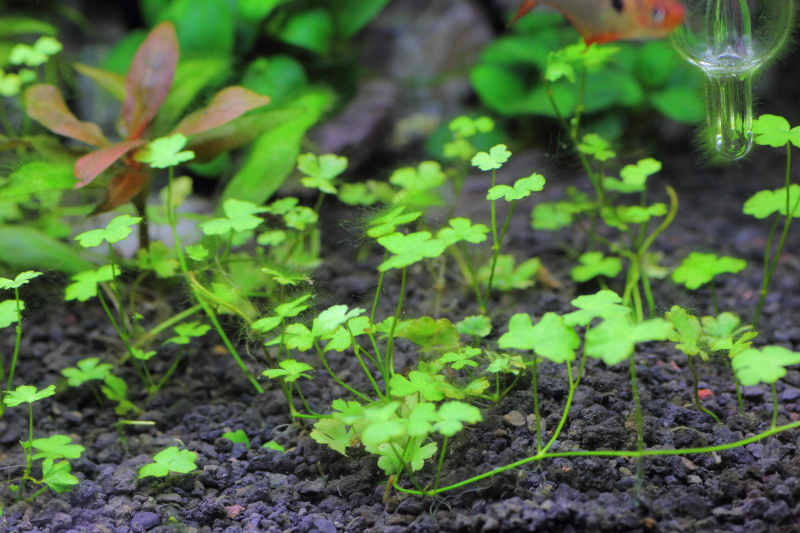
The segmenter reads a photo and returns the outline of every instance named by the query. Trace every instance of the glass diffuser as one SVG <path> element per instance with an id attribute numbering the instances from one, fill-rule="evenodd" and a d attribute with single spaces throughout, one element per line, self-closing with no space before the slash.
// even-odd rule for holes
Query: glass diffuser
<path id="1" fill-rule="evenodd" d="M 673 35 L 673 42 L 680 53 L 693 64 L 702 69 L 706 75 L 707 116 L 710 140 L 714 149 L 722 159 L 733 161 L 744 157 L 752 146 L 752 80 L 755 73 L 775 56 L 788 40 L 792 26 L 794 0 L 683 0 L 686 10 L 686 21 Z"/>

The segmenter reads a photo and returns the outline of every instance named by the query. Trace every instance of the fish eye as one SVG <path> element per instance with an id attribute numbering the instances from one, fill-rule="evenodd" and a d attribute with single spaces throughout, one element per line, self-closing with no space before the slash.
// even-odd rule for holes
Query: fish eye
<path id="1" fill-rule="evenodd" d="M 655 23 L 659 23 L 663 22 L 666 17 L 666 10 L 660 6 L 653 9 L 652 15 L 652 19 Z"/>

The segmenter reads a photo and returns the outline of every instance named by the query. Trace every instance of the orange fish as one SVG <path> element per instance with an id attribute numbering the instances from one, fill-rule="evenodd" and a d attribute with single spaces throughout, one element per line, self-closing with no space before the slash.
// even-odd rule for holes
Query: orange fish
<path id="1" fill-rule="evenodd" d="M 622 40 L 637 40 L 656 39 L 665 37 L 684 21 L 685 7 L 677 0 L 525 0 L 511 20 L 511 24 L 540 4 L 546 4 L 561 12 L 582 35 L 587 45 Z"/>

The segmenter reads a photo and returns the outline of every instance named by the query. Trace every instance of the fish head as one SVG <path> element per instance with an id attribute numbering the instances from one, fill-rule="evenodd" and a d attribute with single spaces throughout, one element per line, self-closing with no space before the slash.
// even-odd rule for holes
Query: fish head
<path id="1" fill-rule="evenodd" d="M 685 7 L 677 0 L 646 0 L 642 2 L 642 8 L 639 14 L 639 22 L 642 28 L 650 38 L 656 38 L 665 37 L 671 33 L 676 27 L 683 23 L 686 13 Z"/>

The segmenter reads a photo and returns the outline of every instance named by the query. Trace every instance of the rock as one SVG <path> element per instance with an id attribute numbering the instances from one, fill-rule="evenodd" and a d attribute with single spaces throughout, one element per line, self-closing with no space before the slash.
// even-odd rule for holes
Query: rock
<path id="1" fill-rule="evenodd" d="M 509 425 L 515 427 L 522 427 L 526 425 L 526 418 L 523 414 L 516 410 L 513 410 L 503 416 L 504 421 Z"/>
<path id="2" fill-rule="evenodd" d="M 151 512 L 141 512 L 133 515 L 130 526 L 133 532 L 144 532 L 160 524 L 160 518 L 158 514 Z"/>

